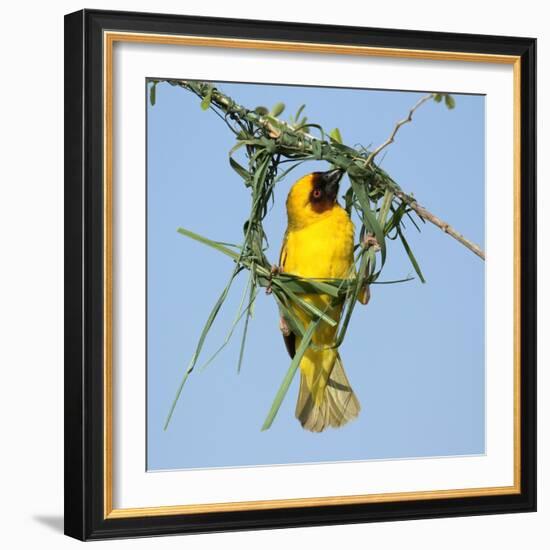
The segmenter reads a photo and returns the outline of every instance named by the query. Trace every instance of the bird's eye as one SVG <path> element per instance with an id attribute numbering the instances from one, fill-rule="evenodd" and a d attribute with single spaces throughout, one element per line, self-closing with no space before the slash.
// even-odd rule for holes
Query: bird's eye
<path id="1" fill-rule="evenodd" d="M 313 197 L 317 199 L 321 197 L 321 190 L 319 189 L 314 189 L 313 192 Z"/>

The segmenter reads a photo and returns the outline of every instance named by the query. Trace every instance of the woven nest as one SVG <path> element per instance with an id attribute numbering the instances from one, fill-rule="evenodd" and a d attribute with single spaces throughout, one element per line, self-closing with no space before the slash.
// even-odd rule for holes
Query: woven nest
<path id="1" fill-rule="evenodd" d="M 229 257 L 233 264 L 227 284 L 214 306 L 201 333 L 197 347 L 178 390 L 167 421 L 167 425 L 185 381 L 196 365 L 206 337 L 236 278 L 242 273 L 248 273 L 248 297 L 241 305 L 235 323 L 245 319 L 238 369 L 241 364 L 251 308 L 260 288 L 267 288 L 293 332 L 301 337 L 301 344 L 294 357 L 264 424 L 264 430 L 270 426 L 280 406 L 305 350 L 310 346 L 313 332 L 320 321 L 339 326 L 334 347 L 340 346 L 344 340 L 358 297 L 365 286 L 378 283 L 387 258 L 387 240 L 400 240 L 418 277 L 424 282 L 422 272 L 404 235 L 404 217 L 408 218 L 418 230 L 424 219 L 416 214 L 395 181 L 375 163 L 371 151 L 344 146 L 338 129 L 327 134 L 320 125 L 309 123 L 302 115 L 303 107 L 286 123 L 278 118 L 285 106 L 278 104 L 270 111 L 262 107 L 251 110 L 242 107 L 210 83 L 175 80 L 167 80 L 169 84 L 190 91 L 200 97 L 202 109 L 214 111 L 235 135 L 236 143 L 229 153 L 229 164 L 242 179 L 250 194 L 249 214 L 243 225 L 243 238 L 240 244 L 220 243 L 180 227 L 179 232 L 215 249 Z M 269 258 L 269 246 L 263 223 L 280 182 L 300 164 L 323 160 L 346 171 L 350 185 L 343 195 L 345 208 L 350 216 L 355 212 L 360 224 L 355 251 L 356 277 L 347 280 L 305 279 L 273 270 L 274 260 Z M 333 304 L 343 302 L 341 320 L 332 319 L 326 311 L 322 311 L 302 298 L 303 293 L 319 293 L 332 296 Z M 292 311 L 295 306 L 308 313 L 309 323 L 306 327 Z M 155 102 L 157 80 L 151 85 L 151 103 Z M 244 149 L 244 163 L 235 159 L 235 152 Z M 398 281 L 383 281 L 389 283 L 409 281 L 411 276 Z M 367 239 L 370 234 L 376 239 Z"/>

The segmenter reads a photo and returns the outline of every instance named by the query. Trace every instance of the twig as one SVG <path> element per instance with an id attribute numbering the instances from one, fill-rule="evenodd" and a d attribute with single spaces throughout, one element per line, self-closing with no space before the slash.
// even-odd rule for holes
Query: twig
<path id="1" fill-rule="evenodd" d="M 380 152 L 385 148 L 394 142 L 394 138 L 401 127 L 407 123 L 411 122 L 414 114 L 417 109 L 429 100 L 435 97 L 435 93 L 430 93 L 420 99 L 410 110 L 407 117 L 396 124 L 393 130 L 388 139 L 371 152 L 366 160 L 366 164 L 369 165 Z"/>
<path id="2" fill-rule="evenodd" d="M 238 104 L 232 99 L 207 83 L 195 81 L 167 79 L 170 84 L 179 86 L 190 91 L 203 98 L 210 94 L 211 102 L 233 120 L 244 120 L 261 130 L 269 139 L 275 139 L 284 150 L 282 154 L 287 158 L 297 160 L 305 156 L 314 156 L 320 160 L 326 160 L 335 166 L 347 171 L 350 176 L 376 178 L 376 183 L 382 190 L 389 189 L 400 199 L 407 204 L 421 217 L 451 236 L 482 259 L 485 259 L 485 254 L 479 246 L 466 238 L 451 226 L 419 204 L 413 196 L 405 193 L 393 179 L 374 162 L 374 158 L 393 141 L 400 128 L 411 120 L 416 110 L 435 95 L 431 93 L 421 98 L 412 108 L 406 118 L 398 122 L 387 140 L 366 156 L 359 156 L 357 150 L 342 144 L 335 145 L 315 137 L 275 117 L 261 115 Z"/>
<path id="3" fill-rule="evenodd" d="M 422 206 L 413 198 L 401 191 L 396 191 L 396 196 L 409 205 L 421 218 L 430 222 L 455 239 L 482 259 L 485 260 L 485 253 L 478 245 L 466 238 L 449 224 L 430 212 Z"/>
<path id="4" fill-rule="evenodd" d="M 416 202 L 414 198 L 401 191 L 396 191 L 395 195 L 408 204 L 422 219 L 427 220 L 451 236 L 485 261 L 485 253 L 479 246 L 466 238 L 456 230 L 449 224 L 430 212 L 425 208 Z M 403 125 L 410 123 L 416 110 L 429 100 L 434 98 L 436 94 L 431 93 L 422 97 L 410 110 L 407 117 L 396 123 L 394 128 L 388 139 L 371 152 L 368 157 L 365 164 L 369 165 L 381 151 L 394 142 L 397 133 Z"/>

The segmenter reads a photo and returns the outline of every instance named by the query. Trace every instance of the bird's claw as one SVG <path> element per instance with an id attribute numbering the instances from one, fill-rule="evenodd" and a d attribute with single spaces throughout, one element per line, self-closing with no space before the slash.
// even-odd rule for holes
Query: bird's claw
<path id="1" fill-rule="evenodd" d="M 282 315 L 279 322 L 279 327 L 283 335 L 283 336 L 287 337 L 290 335 L 291 331 L 286 320 Z"/>
<path id="2" fill-rule="evenodd" d="M 268 283 L 266 287 L 266 294 L 271 294 L 272 292 L 272 280 L 274 276 L 280 274 L 282 270 L 279 266 L 275 265 L 272 265 L 268 279 Z"/>
<path id="3" fill-rule="evenodd" d="M 380 250 L 381 247 L 376 238 L 372 233 L 367 233 L 363 240 L 363 244 L 364 248 L 368 248 L 372 247 L 373 248 L 375 252 Z"/>

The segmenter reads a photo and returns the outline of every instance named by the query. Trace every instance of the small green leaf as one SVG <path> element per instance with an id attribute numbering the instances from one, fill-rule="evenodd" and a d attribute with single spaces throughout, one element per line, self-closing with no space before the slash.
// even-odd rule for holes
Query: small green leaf
<path id="1" fill-rule="evenodd" d="M 249 186 L 250 184 L 250 173 L 241 165 L 231 157 L 229 157 L 229 161 L 231 166 L 239 175 L 244 180 L 246 185 Z"/>
<path id="2" fill-rule="evenodd" d="M 271 110 L 269 114 L 274 117 L 278 117 L 285 109 L 285 104 L 282 102 L 278 102 Z"/>
<path id="3" fill-rule="evenodd" d="M 269 110 L 264 106 L 257 106 L 254 110 L 258 115 L 263 116 L 267 115 L 269 112 Z"/>
<path id="4" fill-rule="evenodd" d="M 442 99 L 442 94 L 435 94 L 434 99 L 435 102 L 440 103 Z"/>
<path id="5" fill-rule="evenodd" d="M 158 82 L 157 81 L 153 81 L 150 90 L 150 100 L 151 106 L 154 106 L 156 102 L 156 87 Z"/>
<path id="6" fill-rule="evenodd" d="M 297 121 L 302 113 L 306 106 L 305 104 L 302 104 L 299 108 L 294 118 L 295 118 L 296 122 Z"/>
<path id="7" fill-rule="evenodd" d="M 339 129 L 338 128 L 334 128 L 334 129 L 330 131 L 329 135 L 332 140 L 338 143 L 342 144 L 343 142 L 341 134 Z"/>
<path id="8" fill-rule="evenodd" d="M 213 89 L 214 88 L 210 87 L 206 95 L 201 102 L 201 109 L 205 111 L 210 107 L 212 96 Z"/>
<path id="9" fill-rule="evenodd" d="M 453 97 L 449 94 L 445 94 L 445 103 L 448 109 L 454 109 L 455 107 L 455 101 Z"/>

